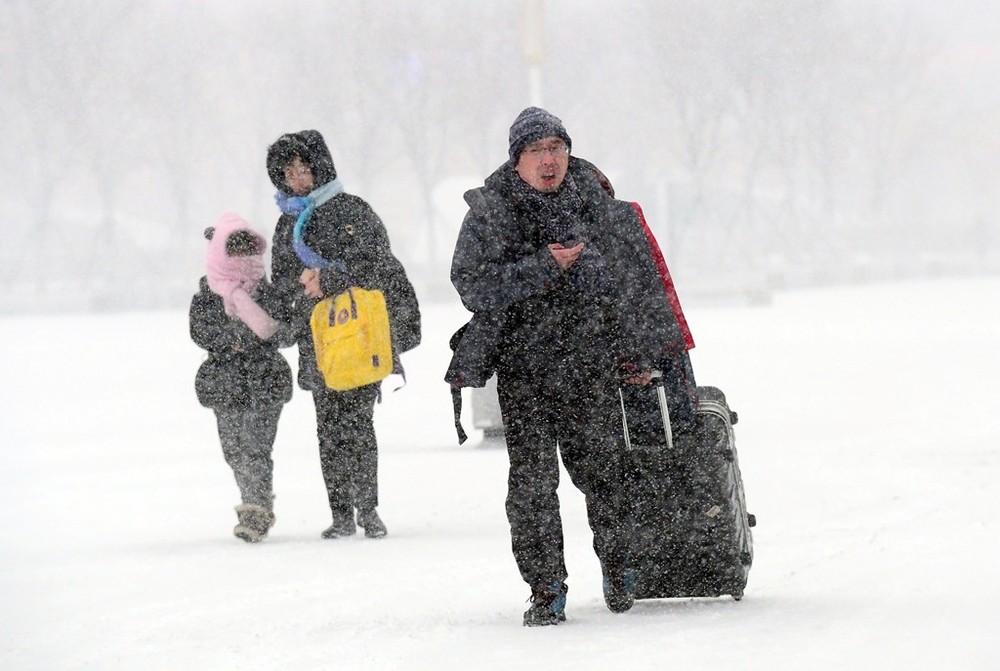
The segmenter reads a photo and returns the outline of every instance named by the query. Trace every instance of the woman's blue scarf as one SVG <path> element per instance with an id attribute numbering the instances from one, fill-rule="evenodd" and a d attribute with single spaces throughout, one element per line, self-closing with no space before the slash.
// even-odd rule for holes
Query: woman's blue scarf
<path id="1" fill-rule="evenodd" d="M 311 199 L 315 202 L 317 207 L 336 195 L 345 191 L 341 180 L 337 178 L 313 190 L 307 196 L 290 196 L 279 190 L 274 197 L 276 203 L 283 214 L 298 215 L 306 209 Z"/>
<path id="2" fill-rule="evenodd" d="M 281 190 L 276 194 L 275 199 L 283 213 L 298 215 L 293 231 L 293 247 L 300 260 L 309 268 L 328 268 L 332 267 L 342 270 L 347 270 L 342 263 L 325 259 L 306 245 L 303 239 L 306 224 L 316 208 L 322 205 L 337 195 L 345 191 L 342 182 L 337 178 L 315 189 L 306 196 L 286 196 Z"/>

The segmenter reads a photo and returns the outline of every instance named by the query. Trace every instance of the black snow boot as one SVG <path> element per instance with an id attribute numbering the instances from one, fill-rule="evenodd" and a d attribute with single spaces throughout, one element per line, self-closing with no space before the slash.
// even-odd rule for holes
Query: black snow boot
<path id="1" fill-rule="evenodd" d="M 381 538 L 387 535 L 387 530 L 375 509 L 365 511 L 359 510 L 357 517 L 357 525 L 361 527 L 365 530 L 365 536 L 368 538 Z"/>
<path id="2" fill-rule="evenodd" d="M 324 539 L 332 539 L 342 537 L 353 536 L 356 532 L 356 527 L 352 512 L 350 509 L 347 512 L 334 514 L 331 526 L 324 530 L 321 534 Z"/>
<path id="3" fill-rule="evenodd" d="M 622 613 L 628 611 L 634 605 L 634 573 L 623 564 L 615 566 L 606 566 L 602 564 L 603 582 L 603 592 L 608 609 L 615 613 Z"/>
<path id="4" fill-rule="evenodd" d="M 523 626 L 540 626 L 555 625 L 566 620 L 565 609 L 568 588 L 565 583 L 560 582 L 549 585 L 533 587 L 530 599 L 531 607 L 524 613 Z"/>

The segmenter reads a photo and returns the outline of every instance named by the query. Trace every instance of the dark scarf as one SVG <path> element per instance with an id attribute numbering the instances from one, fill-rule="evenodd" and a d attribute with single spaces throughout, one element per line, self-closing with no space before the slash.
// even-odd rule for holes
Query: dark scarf
<path id="1" fill-rule="evenodd" d="M 486 186 L 494 189 L 510 200 L 519 221 L 527 223 L 525 234 L 529 242 L 536 250 L 554 242 L 566 243 L 591 242 L 586 234 L 587 224 L 593 215 L 593 211 L 573 176 L 568 172 L 558 192 L 543 194 L 524 182 L 513 168 L 508 165 L 495 172 L 487 181 Z M 614 294 L 612 282 L 600 251 L 589 243 L 584 249 L 578 262 L 563 277 L 576 291 L 596 300 L 613 298 Z"/>
<path id="2" fill-rule="evenodd" d="M 494 184 L 487 182 L 487 186 L 495 187 L 502 195 L 509 197 L 519 220 L 533 223 L 535 230 L 532 237 L 538 236 L 532 241 L 539 247 L 555 242 L 576 242 L 583 239 L 581 223 L 586 215 L 586 204 L 581 195 L 580 190 L 570 174 L 567 174 L 563 183 L 556 193 L 541 193 L 523 181 L 512 167 L 506 166 L 493 175 L 497 178 Z"/>

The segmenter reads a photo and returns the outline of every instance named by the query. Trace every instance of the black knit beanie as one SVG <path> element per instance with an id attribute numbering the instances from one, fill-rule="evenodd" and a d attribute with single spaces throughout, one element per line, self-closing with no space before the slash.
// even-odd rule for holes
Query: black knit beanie
<path id="1" fill-rule="evenodd" d="M 567 147 L 571 148 L 572 142 L 560 119 L 543 109 L 536 107 L 528 107 L 519 114 L 510 128 L 509 137 L 509 154 L 511 166 L 517 164 L 521 153 L 526 146 L 546 137 L 558 137 L 566 143 Z"/>

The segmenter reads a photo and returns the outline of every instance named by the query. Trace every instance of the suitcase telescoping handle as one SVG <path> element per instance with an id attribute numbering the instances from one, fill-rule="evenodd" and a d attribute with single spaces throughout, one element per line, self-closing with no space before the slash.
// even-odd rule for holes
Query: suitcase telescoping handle
<path id="1" fill-rule="evenodd" d="M 663 380 L 662 372 L 653 370 L 651 382 L 655 387 L 659 407 L 664 430 L 664 435 L 667 449 L 673 449 L 673 440 L 670 422 L 669 412 Z M 619 396 L 622 409 L 622 414 L 624 434 L 626 445 L 626 450 L 632 449 L 624 398 L 619 391 Z"/>
<path id="2" fill-rule="evenodd" d="M 668 407 L 664 385 L 662 371 L 653 371 L 651 383 L 655 385 L 663 424 L 667 447 L 669 449 L 673 449 L 673 440 Z"/>

